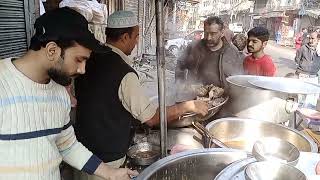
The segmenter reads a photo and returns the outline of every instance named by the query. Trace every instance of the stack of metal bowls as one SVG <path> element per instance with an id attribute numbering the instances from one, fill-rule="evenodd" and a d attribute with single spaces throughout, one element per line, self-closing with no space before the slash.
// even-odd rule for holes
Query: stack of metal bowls
<path id="1" fill-rule="evenodd" d="M 287 141 L 282 140 L 277 138 L 269 137 L 265 138 L 263 138 L 255 142 L 252 152 L 253 156 L 259 161 L 274 161 L 279 162 L 293 166 L 295 166 L 298 162 L 300 155 L 300 153 L 298 149 L 292 144 Z"/>
<path id="2" fill-rule="evenodd" d="M 245 170 L 245 176 L 246 180 L 306 180 L 306 177 L 301 171 L 294 167 L 286 164 L 280 163 L 276 163 L 269 161 L 265 161 L 263 162 L 255 162 L 248 165 L 247 166 Z"/>
<path id="3" fill-rule="evenodd" d="M 258 160 L 250 164 L 245 168 L 245 180 L 282 180 L 286 179 L 295 180 L 306 180 L 306 176 L 298 169 L 294 167 L 298 162 L 300 155 L 299 149 L 292 144 L 287 141 L 276 138 L 268 137 L 257 140 L 254 145 L 252 152 L 253 156 Z"/>

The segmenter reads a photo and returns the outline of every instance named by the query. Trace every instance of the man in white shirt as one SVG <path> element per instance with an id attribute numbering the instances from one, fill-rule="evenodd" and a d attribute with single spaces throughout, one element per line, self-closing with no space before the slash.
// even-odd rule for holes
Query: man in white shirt
<path id="1" fill-rule="evenodd" d="M 94 53 L 90 61 L 87 65 L 86 74 L 77 78 L 75 84 L 76 97 L 78 102 L 77 109 L 77 116 L 75 128 L 80 141 L 84 144 L 100 158 L 105 162 L 108 162 L 117 167 L 121 166 L 124 162 L 126 153 L 132 139 L 132 122 L 137 120 L 150 126 L 153 126 L 159 123 L 159 109 L 156 103 L 151 103 L 141 87 L 137 73 L 130 65 L 132 61 L 128 57 L 136 45 L 139 37 L 139 29 L 136 15 L 129 11 L 117 11 L 108 17 L 108 22 L 106 31 L 107 43 L 103 53 Z M 208 106 L 206 102 L 200 101 L 189 101 L 167 107 L 167 116 L 168 122 L 176 119 L 183 114 L 189 112 L 193 112 L 203 115 L 207 114 L 208 110 Z M 87 178 L 91 180 L 94 177 L 88 176 Z M 87 176 L 83 173 L 82 177 Z"/>

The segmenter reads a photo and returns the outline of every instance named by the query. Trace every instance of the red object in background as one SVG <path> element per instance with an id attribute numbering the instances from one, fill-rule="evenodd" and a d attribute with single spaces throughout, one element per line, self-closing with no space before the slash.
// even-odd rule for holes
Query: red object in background
<path id="1" fill-rule="evenodd" d="M 303 32 L 301 32 L 297 34 L 295 38 L 295 46 L 296 50 L 300 49 L 302 45 L 303 39 Z"/>
<path id="2" fill-rule="evenodd" d="M 246 57 L 243 64 L 245 72 L 249 75 L 268 76 L 274 76 L 276 71 L 276 68 L 273 62 L 271 57 L 267 55 L 265 55 L 259 59 L 255 59 L 252 55 Z"/>
<path id="3" fill-rule="evenodd" d="M 202 36 L 202 33 L 200 32 L 196 33 L 195 32 L 194 39 L 195 40 L 201 40 Z"/>

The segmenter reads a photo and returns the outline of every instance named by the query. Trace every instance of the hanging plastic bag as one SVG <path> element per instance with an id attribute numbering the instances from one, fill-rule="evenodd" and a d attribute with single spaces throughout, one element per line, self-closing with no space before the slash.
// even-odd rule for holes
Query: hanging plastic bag
<path id="1" fill-rule="evenodd" d="M 93 14 L 92 9 L 90 5 L 87 0 L 64 0 L 60 2 L 59 5 L 60 8 L 65 7 L 69 7 L 75 10 L 81 14 L 86 18 L 88 22 L 91 22 L 93 17 Z"/>
<path id="2" fill-rule="evenodd" d="M 91 7 L 93 14 L 92 22 L 94 23 L 98 23 L 101 24 L 105 22 L 105 14 L 104 10 L 105 10 L 104 6 L 106 6 L 106 5 L 98 3 L 96 0 L 91 0 L 93 1 L 88 1 L 88 2 Z"/>

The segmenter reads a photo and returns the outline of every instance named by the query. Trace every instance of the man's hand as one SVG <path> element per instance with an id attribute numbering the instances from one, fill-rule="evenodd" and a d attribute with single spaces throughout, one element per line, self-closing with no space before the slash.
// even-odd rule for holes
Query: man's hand
<path id="1" fill-rule="evenodd" d="M 107 180 L 128 180 L 132 179 L 129 177 L 133 177 L 138 175 L 138 173 L 139 172 L 135 171 L 125 168 L 112 168 L 109 172 L 105 178 Z"/>
<path id="2" fill-rule="evenodd" d="M 184 107 L 187 112 L 192 112 L 198 114 L 202 114 L 200 115 L 205 116 L 208 112 L 208 103 L 204 101 L 198 100 L 191 100 L 193 101 L 189 101 L 183 102 L 183 109 Z"/>
<path id="3" fill-rule="evenodd" d="M 101 163 L 95 172 L 95 175 L 99 176 L 107 180 L 130 180 L 130 177 L 133 177 L 138 175 L 139 173 L 136 171 L 131 170 L 127 168 L 113 168 L 103 163 Z"/>
<path id="4" fill-rule="evenodd" d="M 320 175 L 320 161 L 319 161 L 316 166 L 315 170 L 317 175 Z"/>

